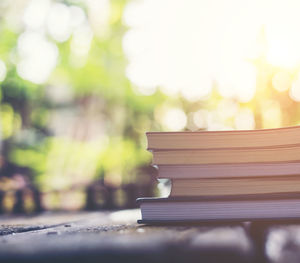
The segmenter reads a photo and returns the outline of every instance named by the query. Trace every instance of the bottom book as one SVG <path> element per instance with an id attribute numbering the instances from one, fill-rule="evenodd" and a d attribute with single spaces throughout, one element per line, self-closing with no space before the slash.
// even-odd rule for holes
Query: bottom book
<path id="1" fill-rule="evenodd" d="M 142 219 L 137 223 L 156 223 L 189 222 L 230 221 L 243 221 L 276 219 L 283 220 L 300 219 L 300 193 L 277 193 L 272 194 L 247 195 L 231 196 L 206 196 L 194 198 L 140 198 L 136 201 L 140 204 Z"/>

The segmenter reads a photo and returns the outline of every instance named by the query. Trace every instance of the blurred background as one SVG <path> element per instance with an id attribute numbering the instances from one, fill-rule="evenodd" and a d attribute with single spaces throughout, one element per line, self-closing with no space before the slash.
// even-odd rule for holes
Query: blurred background
<path id="1" fill-rule="evenodd" d="M 154 177 L 156 170 L 150 166 L 151 154 L 146 151 L 145 131 L 183 131 L 273 128 L 300 124 L 300 2 L 288 0 L 186 0 L 0 0 L 0 7 L 0 170 L 0 213 L 31 213 L 47 210 L 116 209 L 134 207 L 137 196 L 151 196 L 163 194 L 165 187 L 156 185 Z"/>

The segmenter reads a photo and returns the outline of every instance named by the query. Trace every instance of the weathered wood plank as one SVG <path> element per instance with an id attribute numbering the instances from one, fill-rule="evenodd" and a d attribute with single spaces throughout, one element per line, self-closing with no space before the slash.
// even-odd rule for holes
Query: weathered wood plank
<path id="1" fill-rule="evenodd" d="M 33 218 L 0 219 L 0 231 L 7 227 L 7 223 L 24 223 L 20 225 L 11 224 L 16 227 L 15 234 L 7 233 L 0 237 L 0 262 L 37 262 L 41 260 L 45 262 L 97 262 L 102 261 L 149 262 L 237 262 L 253 262 L 257 259 L 256 250 L 243 225 L 199 225 L 187 226 L 183 225 L 163 226 L 151 226 L 137 225 L 136 221 L 140 216 L 138 210 L 130 210 L 110 213 L 104 212 L 76 214 L 68 214 L 53 216 L 48 214 Z M 23 231 L 27 227 L 28 232 Z"/>

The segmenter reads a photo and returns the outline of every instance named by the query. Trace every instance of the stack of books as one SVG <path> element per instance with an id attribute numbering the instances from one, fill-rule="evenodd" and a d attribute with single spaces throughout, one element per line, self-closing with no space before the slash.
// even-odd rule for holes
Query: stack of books
<path id="1" fill-rule="evenodd" d="M 153 163 L 158 169 L 158 178 L 166 178 L 172 180 L 172 189 L 168 198 L 141 198 L 137 200 L 141 208 L 142 218 L 138 223 L 192 222 L 223 220 L 239 221 L 269 219 L 293 219 L 300 218 L 300 126 L 286 128 L 242 131 L 212 131 L 190 132 L 147 132 L 148 148 L 153 154 Z"/>

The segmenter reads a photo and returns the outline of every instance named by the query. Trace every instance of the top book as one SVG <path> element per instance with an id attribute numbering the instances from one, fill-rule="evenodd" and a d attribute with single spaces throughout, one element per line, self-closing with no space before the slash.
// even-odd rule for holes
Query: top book
<path id="1" fill-rule="evenodd" d="M 293 126 L 295 127 L 290 127 L 271 129 L 247 130 L 214 131 L 186 132 L 146 132 L 148 143 L 148 150 L 153 151 L 171 149 L 209 149 L 232 148 L 242 148 L 273 147 L 300 144 L 300 126 Z"/>

